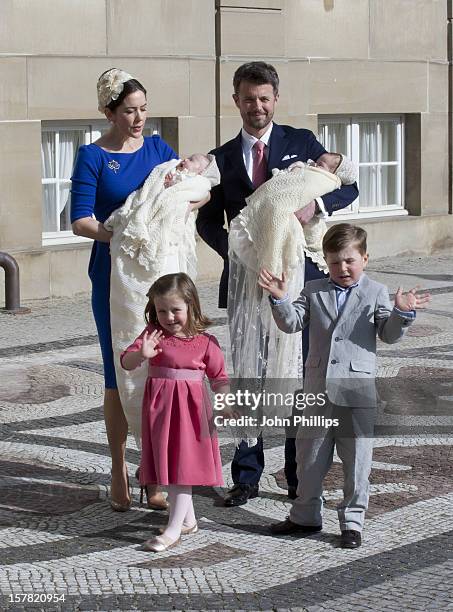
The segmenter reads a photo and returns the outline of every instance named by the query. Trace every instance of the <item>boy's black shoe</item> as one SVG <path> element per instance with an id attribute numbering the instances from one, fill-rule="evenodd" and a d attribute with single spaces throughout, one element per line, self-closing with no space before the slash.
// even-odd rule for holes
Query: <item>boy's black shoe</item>
<path id="1" fill-rule="evenodd" d="M 229 507 L 233 507 L 243 505 L 247 503 L 248 499 L 256 498 L 259 494 L 259 489 L 258 485 L 236 484 L 228 491 L 224 499 L 224 506 Z"/>
<path id="2" fill-rule="evenodd" d="M 360 547 L 362 542 L 361 539 L 361 533 L 355 530 L 346 530 L 341 533 L 341 548 L 354 549 Z"/>
<path id="3" fill-rule="evenodd" d="M 316 526 L 310 526 L 302 525 L 295 523 L 288 518 L 285 519 L 285 520 L 278 523 L 273 523 L 269 528 L 270 532 L 274 535 L 285 535 L 296 534 L 294 533 L 309 535 L 318 532 L 322 530 L 322 525 Z"/>
<path id="4" fill-rule="evenodd" d="M 288 486 L 287 493 L 288 498 L 292 500 L 296 499 L 297 497 L 297 487 L 295 486 Z"/>

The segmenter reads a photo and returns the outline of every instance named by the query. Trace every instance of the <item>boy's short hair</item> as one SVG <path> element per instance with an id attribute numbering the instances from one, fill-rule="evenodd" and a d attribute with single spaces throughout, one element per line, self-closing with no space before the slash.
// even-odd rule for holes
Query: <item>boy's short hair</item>
<path id="1" fill-rule="evenodd" d="M 336 253 L 353 244 L 362 255 L 367 255 L 367 233 L 363 228 L 347 223 L 341 223 L 330 227 L 324 236 L 322 246 L 324 254 L 329 253 Z"/>
<path id="2" fill-rule="evenodd" d="M 241 82 L 245 81 L 253 83 L 255 85 L 262 85 L 269 84 L 273 87 L 274 95 L 278 95 L 279 83 L 279 78 L 276 69 L 270 64 L 260 61 L 253 61 L 241 65 L 236 71 L 233 78 L 233 86 L 235 94 L 238 94 Z"/>

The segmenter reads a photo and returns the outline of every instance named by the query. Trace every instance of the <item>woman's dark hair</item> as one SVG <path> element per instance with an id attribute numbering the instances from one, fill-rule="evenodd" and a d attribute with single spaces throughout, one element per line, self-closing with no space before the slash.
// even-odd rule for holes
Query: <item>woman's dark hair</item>
<path id="1" fill-rule="evenodd" d="M 133 78 L 125 82 L 122 91 L 116 100 L 112 100 L 106 107 L 112 111 L 114 111 L 123 101 L 128 95 L 136 91 L 142 91 L 146 98 L 147 91 L 139 81 Z"/>
<path id="2" fill-rule="evenodd" d="M 235 94 L 238 94 L 241 82 L 244 81 L 250 82 L 256 85 L 260 85 L 269 84 L 273 86 L 274 95 L 278 95 L 279 83 L 279 78 L 277 72 L 273 66 L 261 61 L 253 61 L 241 65 L 236 71 L 233 78 L 233 85 Z"/>
<path id="3" fill-rule="evenodd" d="M 211 320 L 202 314 L 200 303 L 196 287 L 190 277 L 184 273 L 166 274 L 156 280 L 150 288 L 147 294 L 149 300 L 145 310 L 145 319 L 148 324 L 159 325 L 154 301 L 156 297 L 161 297 L 168 294 L 176 294 L 187 304 L 188 310 L 187 324 L 185 331 L 190 336 L 196 335 L 203 332 L 212 324 Z"/>

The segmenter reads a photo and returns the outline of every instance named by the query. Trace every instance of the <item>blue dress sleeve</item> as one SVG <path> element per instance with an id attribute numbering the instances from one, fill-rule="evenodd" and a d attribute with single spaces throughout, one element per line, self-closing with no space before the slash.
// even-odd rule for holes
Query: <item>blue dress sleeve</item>
<path id="1" fill-rule="evenodd" d="M 168 161 L 172 159 L 178 159 L 178 155 L 174 151 L 160 136 L 156 135 L 152 137 L 157 140 L 156 145 L 158 151 L 161 159 L 161 163 Z"/>
<path id="2" fill-rule="evenodd" d="M 96 198 L 96 194 L 100 171 L 99 159 L 96 155 L 94 150 L 83 144 L 79 149 L 72 177 L 71 196 L 71 223 L 81 218 L 90 217 L 93 215 Z"/>

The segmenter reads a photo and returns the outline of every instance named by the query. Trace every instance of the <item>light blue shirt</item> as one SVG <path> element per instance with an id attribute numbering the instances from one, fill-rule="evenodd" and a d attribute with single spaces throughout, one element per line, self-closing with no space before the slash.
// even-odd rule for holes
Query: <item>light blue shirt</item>
<path id="1" fill-rule="evenodd" d="M 349 297 L 351 290 L 359 285 L 360 279 L 356 283 L 348 287 L 342 287 L 338 285 L 331 280 L 329 282 L 333 284 L 335 289 L 336 297 L 337 315 L 340 315 Z"/>

